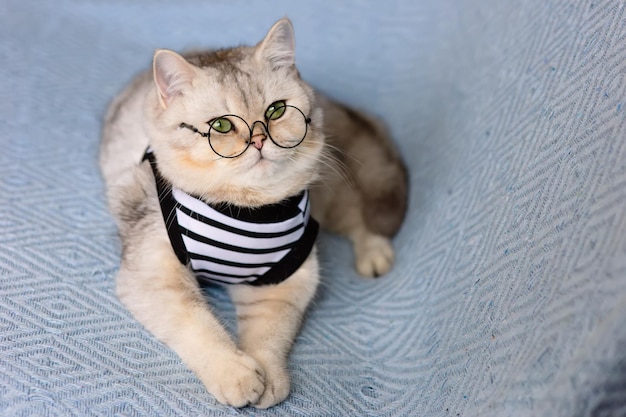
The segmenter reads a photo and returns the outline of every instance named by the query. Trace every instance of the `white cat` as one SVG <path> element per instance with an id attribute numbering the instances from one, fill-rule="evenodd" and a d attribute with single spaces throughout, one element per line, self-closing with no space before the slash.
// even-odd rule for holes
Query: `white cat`
<path id="1" fill-rule="evenodd" d="M 322 97 L 301 79 L 295 65 L 293 29 L 289 19 L 279 20 L 258 45 L 180 55 L 168 50 L 155 51 L 152 71 L 140 75 L 111 104 L 104 123 L 100 162 L 110 208 L 116 218 L 123 247 L 116 294 L 139 322 L 175 351 L 220 402 L 237 407 L 249 405 L 265 409 L 284 400 L 290 392 L 287 356 L 320 279 L 314 244 L 316 219 L 324 228 L 347 236 L 354 244 L 356 269 L 365 277 L 386 274 L 394 261 L 390 238 L 400 226 L 406 209 L 407 174 L 381 123 Z M 239 337 L 237 344 L 214 316 L 199 288 L 203 280 L 238 284 L 227 286 L 237 311 Z M 310 194 L 312 214 L 307 205 Z"/>

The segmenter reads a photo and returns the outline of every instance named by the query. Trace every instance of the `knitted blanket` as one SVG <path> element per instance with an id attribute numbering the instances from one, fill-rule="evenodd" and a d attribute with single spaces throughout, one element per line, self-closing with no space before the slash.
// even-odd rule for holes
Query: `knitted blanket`
<path id="1" fill-rule="evenodd" d="M 48 2 L 5 0 L 0 4 L 0 416 L 618 416 L 626 415 L 626 12 L 621 1 L 528 0 L 523 2 L 442 0 L 217 2 L 182 0 L 176 2 L 71 0 Z M 107 210 L 97 160 L 102 115 L 108 103 L 133 75 L 149 65 L 154 48 L 222 47 L 259 41 L 273 22 L 287 14 L 296 29 L 297 60 L 302 76 L 325 93 L 377 115 L 387 123 L 410 169 L 411 192 L 408 219 L 396 239 L 397 263 L 390 274 L 374 281 L 360 278 L 353 269 L 351 249 L 345 240 L 323 233 L 319 239 L 323 283 L 291 354 L 292 392 L 287 401 L 265 412 L 250 408 L 238 410 L 218 404 L 181 360 L 133 319 L 114 295 L 114 277 L 119 264 L 120 246 L 113 220 Z M 230 330 L 234 329 L 234 311 L 223 289 L 207 289 L 207 295 Z"/>

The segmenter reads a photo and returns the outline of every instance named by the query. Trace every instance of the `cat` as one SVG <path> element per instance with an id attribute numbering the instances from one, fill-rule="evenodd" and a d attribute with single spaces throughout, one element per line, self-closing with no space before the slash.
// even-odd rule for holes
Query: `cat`
<path id="1" fill-rule="evenodd" d="M 266 285 L 249 285 L 259 277 L 245 278 L 250 282 L 226 286 L 237 311 L 238 343 L 223 327 L 210 308 L 185 253 L 177 257 L 174 240 L 182 240 L 171 225 L 182 212 L 184 200 L 229 219 L 228 211 L 256 213 L 283 207 L 304 231 L 318 225 L 349 238 L 353 244 L 356 269 L 363 277 L 384 275 L 391 268 L 395 254 L 390 240 L 400 227 L 407 207 L 407 170 L 381 122 L 326 98 L 302 80 L 295 64 L 295 44 L 292 23 L 285 17 L 274 24 L 258 45 L 182 54 L 160 49 L 154 53 L 152 70 L 140 74 L 110 105 L 103 124 L 100 161 L 109 207 L 116 220 L 122 244 L 121 266 L 116 278 L 116 293 L 123 304 L 143 326 L 176 352 L 219 402 L 239 408 L 248 405 L 265 409 L 284 400 L 290 393 L 290 379 L 287 369 L 288 354 L 319 281 L 319 269 L 314 241 L 316 230 L 304 249 L 285 249 L 298 255 L 285 276 L 273 283 L 272 272 L 265 274 L 271 280 Z M 219 279 L 222 265 L 218 259 L 215 272 L 206 276 Z M 172 211 L 161 205 L 169 197 Z M 302 139 L 296 146 L 287 140 Z M 221 141 L 229 135 L 236 141 Z M 310 194 L 311 216 L 307 207 Z"/>

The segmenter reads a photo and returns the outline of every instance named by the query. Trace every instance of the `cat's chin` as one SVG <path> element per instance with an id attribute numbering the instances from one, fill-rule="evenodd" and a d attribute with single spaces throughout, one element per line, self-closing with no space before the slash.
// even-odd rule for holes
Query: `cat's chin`
<path id="1" fill-rule="evenodd" d="M 246 169 L 255 170 L 261 170 L 265 173 L 268 173 L 272 170 L 276 169 L 282 162 L 282 158 L 278 158 L 272 155 L 262 152 L 258 152 L 258 153 L 253 160 L 252 157 Z"/>
<path id="2" fill-rule="evenodd" d="M 273 174 L 281 164 L 280 161 L 269 158 L 267 157 L 261 156 L 249 166 L 249 172 L 255 172 L 256 176 L 261 177 Z"/>

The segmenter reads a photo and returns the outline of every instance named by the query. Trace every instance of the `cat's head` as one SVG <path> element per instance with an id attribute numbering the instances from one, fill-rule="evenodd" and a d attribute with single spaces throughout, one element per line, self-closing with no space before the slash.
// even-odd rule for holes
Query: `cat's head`
<path id="1" fill-rule="evenodd" d="M 214 202 L 225 202 L 245 206 L 254 206 L 277 202 L 306 188 L 318 176 L 318 162 L 323 152 L 322 111 L 316 104 L 314 92 L 300 77 L 295 65 L 295 47 L 293 29 L 289 20 L 285 18 L 276 23 L 261 42 L 253 47 L 242 47 L 182 56 L 167 50 L 156 50 L 153 63 L 154 88 L 148 96 L 146 107 L 146 127 L 162 174 L 176 187 Z M 229 148 L 229 140 L 240 140 L 251 135 L 244 121 L 253 129 L 251 143 L 239 157 L 229 158 L 238 150 Z M 289 148 L 276 145 L 292 146 L 294 139 L 303 133 L 306 128 L 306 137 L 297 147 Z M 274 142 L 269 137 L 288 140 Z M 289 119 L 288 114 L 300 116 Z M 268 138 L 267 126 L 271 126 Z M 216 150 L 225 156 L 217 155 Z"/>

